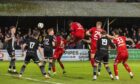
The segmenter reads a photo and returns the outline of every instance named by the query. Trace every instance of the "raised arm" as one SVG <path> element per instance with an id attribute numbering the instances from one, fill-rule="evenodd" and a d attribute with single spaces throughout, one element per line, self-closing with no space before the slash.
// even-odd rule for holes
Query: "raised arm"
<path id="1" fill-rule="evenodd" d="M 108 34 L 107 33 L 107 37 L 110 39 L 115 39 L 115 37 Z"/>
<path id="2" fill-rule="evenodd" d="M 128 41 L 132 42 L 132 47 L 135 47 L 135 45 L 134 41 L 130 38 L 126 38 L 126 41 Z"/>

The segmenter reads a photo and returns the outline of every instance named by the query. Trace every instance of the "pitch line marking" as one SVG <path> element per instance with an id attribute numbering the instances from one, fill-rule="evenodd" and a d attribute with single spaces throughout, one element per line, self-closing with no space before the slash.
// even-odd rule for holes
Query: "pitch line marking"
<path id="1" fill-rule="evenodd" d="M 62 83 L 54 82 L 48 81 L 44 81 L 40 80 L 27 77 L 20 77 L 23 79 L 32 81 L 45 83 L 56 84 L 64 84 Z M 15 77 L 19 77 L 18 76 L 7 74 L 5 74 L 5 76 Z"/>

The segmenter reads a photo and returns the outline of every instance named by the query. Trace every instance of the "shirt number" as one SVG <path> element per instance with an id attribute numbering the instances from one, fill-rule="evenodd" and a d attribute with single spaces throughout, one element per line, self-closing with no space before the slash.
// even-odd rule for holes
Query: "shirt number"
<path id="1" fill-rule="evenodd" d="M 117 38 L 117 41 L 119 45 L 123 43 L 124 42 L 122 38 Z"/>
<path id="2" fill-rule="evenodd" d="M 99 31 L 95 31 L 94 38 L 95 40 L 99 40 L 97 39 L 101 37 L 101 35 Z"/>
<path id="3" fill-rule="evenodd" d="M 33 46 L 34 48 L 35 42 L 30 42 L 30 47 L 32 50 Z"/>
<path id="4" fill-rule="evenodd" d="M 107 39 L 102 39 L 102 45 L 107 45 Z"/>
<path id="5" fill-rule="evenodd" d="M 45 39 L 45 45 L 49 45 L 49 39 Z"/>

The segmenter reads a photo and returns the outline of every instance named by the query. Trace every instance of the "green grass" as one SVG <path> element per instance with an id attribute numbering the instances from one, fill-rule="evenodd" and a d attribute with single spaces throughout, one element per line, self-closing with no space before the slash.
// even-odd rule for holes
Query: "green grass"
<path id="1" fill-rule="evenodd" d="M 120 79 L 119 81 L 115 80 L 114 81 L 110 80 L 110 79 L 103 66 L 102 69 L 101 74 L 96 81 L 92 81 L 92 69 L 90 63 L 91 62 L 64 62 L 67 73 L 64 76 L 62 73 L 61 68 L 60 68 L 57 63 L 57 75 L 55 75 L 52 79 L 46 80 L 45 80 L 41 74 L 39 69 L 36 65 L 32 63 L 27 66 L 27 70 L 26 68 L 24 75 L 23 73 L 23 77 L 27 77 L 43 81 L 55 82 L 57 83 L 49 83 L 33 81 L 34 80 L 19 79 L 17 78 L 4 75 L 5 74 L 7 74 L 8 64 L 8 62 L 0 62 L 0 84 L 33 84 L 54 84 L 58 83 L 69 84 L 135 84 L 140 82 L 140 69 L 139 71 L 140 65 L 139 60 L 135 61 L 129 61 L 129 64 L 133 71 L 135 75 L 134 79 L 130 79 L 129 75 L 128 74 L 125 70 L 121 63 L 119 66 L 119 73 Z M 22 65 L 22 62 L 17 62 L 17 70 L 19 71 Z M 113 70 L 113 61 L 111 61 L 110 65 L 112 72 Z M 46 72 L 47 70 L 47 65 L 46 67 Z"/>

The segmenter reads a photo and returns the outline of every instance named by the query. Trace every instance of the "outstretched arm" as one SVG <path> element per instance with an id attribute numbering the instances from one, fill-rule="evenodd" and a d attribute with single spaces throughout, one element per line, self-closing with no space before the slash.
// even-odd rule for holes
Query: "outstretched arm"
<path id="1" fill-rule="evenodd" d="M 10 36 L 9 38 L 5 36 L 5 42 L 6 42 L 12 39 Z"/>
<path id="2" fill-rule="evenodd" d="M 132 42 L 132 47 L 135 47 L 135 45 L 134 41 L 130 38 L 126 38 L 126 41 L 128 41 Z"/>
<path id="3" fill-rule="evenodd" d="M 86 33 L 86 35 L 91 36 L 89 29 Z"/>
<path id="4" fill-rule="evenodd" d="M 82 40 L 87 43 L 91 43 L 91 39 L 88 40 L 84 39 Z"/>
<path id="5" fill-rule="evenodd" d="M 107 37 L 111 39 L 115 39 L 115 37 L 108 34 L 107 33 Z"/>

